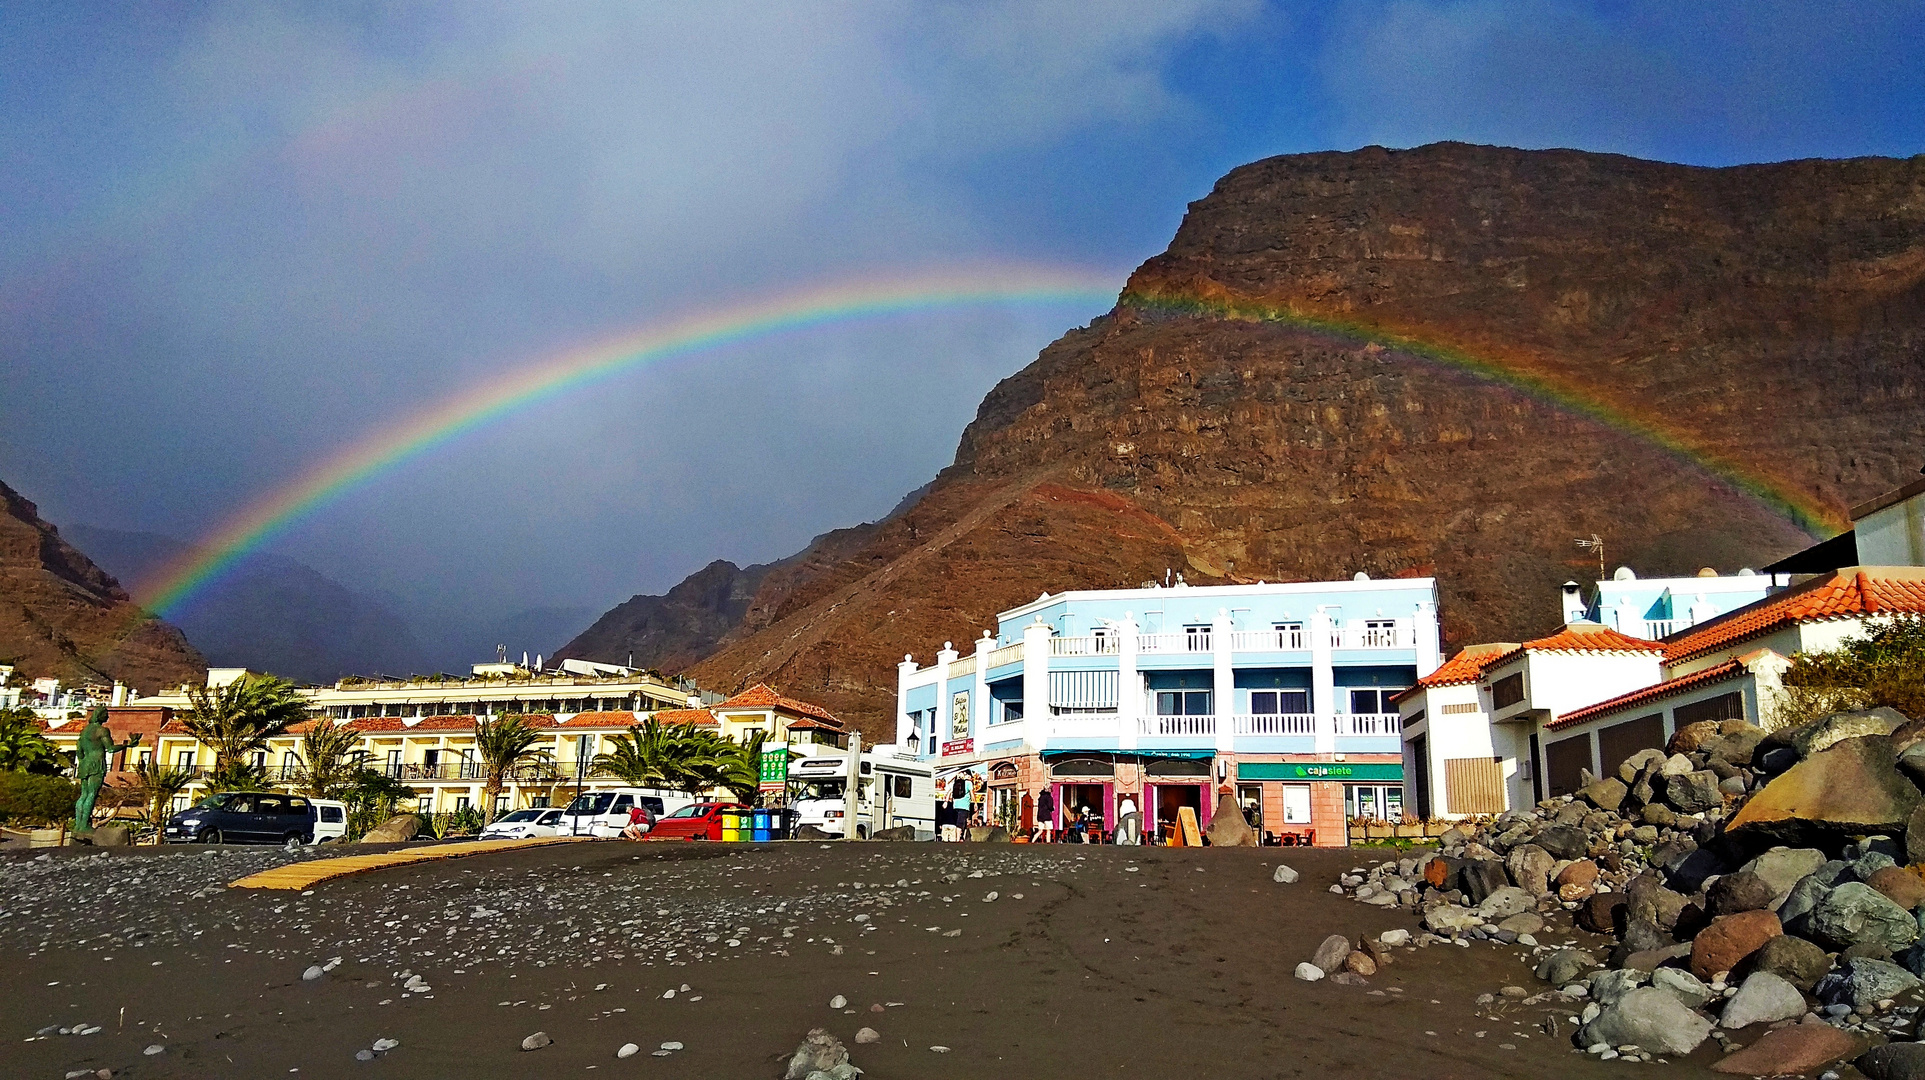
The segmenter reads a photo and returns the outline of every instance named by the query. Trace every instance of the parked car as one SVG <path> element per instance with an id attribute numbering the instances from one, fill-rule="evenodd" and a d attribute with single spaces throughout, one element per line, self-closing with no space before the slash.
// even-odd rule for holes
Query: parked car
<path id="1" fill-rule="evenodd" d="M 480 839 L 522 839 L 536 837 L 554 837 L 564 812 L 559 808 L 531 808 L 511 812 L 491 823 L 480 832 Z"/>
<path id="2" fill-rule="evenodd" d="M 652 840 L 701 840 L 720 841 L 722 837 L 722 811 L 746 809 L 741 803 L 703 802 L 683 807 L 656 822 L 648 837 Z"/>
<path id="3" fill-rule="evenodd" d="M 638 805 L 647 812 L 649 825 L 663 817 L 665 810 L 663 798 L 640 789 L 619 789 L 585 792 L 576 797 L 563 812 L 556 825 L 557 835 L 618 838 L 629 823 L 630 811 Z"/>
<path id="4" fill-rule="evenodd" d="M 170 842 L 222 843 L 313 843 L 317 836 L 317 808 L 314 801 L 306 797 L 273 792 L 228 792 L 208 796 L 195 806 L 172 815 L 163 828 L 163 840 Z M 345 833 L 345 814 L 343 810 L 339 832 Z"/>
<path id="5" fill-rule="evenodd" d="M 347 809 L 344 802 L 322 799 L 309 799 L 315 811 L 311 843 L 320 844 L 344 839 L 347 831 Z"/>

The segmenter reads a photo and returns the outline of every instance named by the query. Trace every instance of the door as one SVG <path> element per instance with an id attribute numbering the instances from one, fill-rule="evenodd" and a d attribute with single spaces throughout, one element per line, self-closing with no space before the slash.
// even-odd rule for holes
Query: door
<path id="1" fill-rule="evenodd" d="M 215 820 L 215 827 L 219 829 L 224 838 L 239 839 L 252 839 L 260 835 L 260 827 L 256 813 L 256 796 L 249 794 L 239 794 L 229 798 Z"/>
<path id="2" fill-rule="evenodd" d="M 287 832 L 296 829 L 292 824 L 288 797 L 276 794 L 263 794 L 256 797 L 253 838 L 277 842 L 283 840 Z"/>
<path id="3" fill-rule="evenodd" d="M 1190 808 L 1198 817 L 1199 829 L 1206 825 L 1202 798 L 1203 786 L 1191 784 L 1156 784 L 1152 786 L 1155 811 L 1155 843 L 1165 843 L 1179 826 L 1178 811 L 1184 807 Z"/>
<path id="4" fill-rule="evenodd" d="M 1247 822 L 1257 833 L 1260 839 L 1264 833 L 1265 823 L 1263 812 L 1263 793 L 1261 784 L 1250 783 L 1237 785 L 1237 803 L 1244 813 Z"/>

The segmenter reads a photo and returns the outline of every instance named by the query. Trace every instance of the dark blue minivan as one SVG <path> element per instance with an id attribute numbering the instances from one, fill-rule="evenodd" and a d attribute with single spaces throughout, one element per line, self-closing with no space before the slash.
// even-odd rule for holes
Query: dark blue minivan
<path id="1" fill-rule="evenodd" d="M 316 812 L 312 801 L 304 796 L 272 792 L 227 792 L 208 796 L 191 808 L 176 813 L 169 818 L 163 830 L 163 840 L 176 843 L 269 843 L 282 844 L 293 841 L 305 844 L 314 842 Z"/>

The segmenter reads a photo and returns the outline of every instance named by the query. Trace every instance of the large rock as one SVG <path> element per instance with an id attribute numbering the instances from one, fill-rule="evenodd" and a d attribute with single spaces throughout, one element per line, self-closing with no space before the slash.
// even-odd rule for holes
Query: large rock
<path id="1" fill-rule="evenodd" d="M 1869 710 L 1837 713 L 1786 733 L 1787 740 L 1804 758 L 1822 752 L 1848 739 L 1870 736 L 1879 737 L 1890 736 L 1908 721 L 1903 715 L 1887 706 Z"/>
<path id="2" fill-rule="evenodd" d="M 1352 950 L 1352 946 L 1347 936 L 1334 934 L 1326 937 L 1315 951 L 1309 962 L 1328 973 L 1341 970 L 1347 957 Z"/>
<path id="3" fill-rule="evenodd" d="M 1574 920 L 1581 928 L 1591 932 L 1605 934 L 1614 933 L 1626 907 L 1626 899 L 1623 893 L 1598 893 L 1580 903 L 1574 915 Z"/>
<path id="4" fill-rule="evenodd" d="M 1259 837 L 1246 820 L 1233 792 L 1226 790 L 1220 794 L 1219 802 L 1209 826 L 1205 831 L 1205 839 L 1212 847 L 1259 847 Z"/>
<path id="5" fill-rule="evenodd" d="M 1779 905 L 1797 882 L 1826 863 L 1827 858 L 1823 851 L 1813 848 L 1785 848 L 1781 847 L 1765 852 L 1744 865 L 1741 869 L 1755 874 L 1772 887 L 1775 898 L 1773 908 Z"/>
<path id="6" fill-rule="evenodd" d="M 1831 960 L 1822 948 L 1802 938 L 1787 934 L 1769 939 L 1753 956 L 1752 965 L 1755 971 L 1766 972 L 1779 976 L 1802 992 L 1809 993 L 1830 970 Z"/>
<path id="7" fill-rule="evenodd" d="M 1891 1043 L 1873 1048 L 1858 1058 L 1852 1064 L 1870 1080 L 1925 1080 L 1925 1043 L 1911 1042 L 1907 1043 Z"/>
<path id="8" fill-rule="evenodd" d="M 1496 859 L 1474 859 L 1466 862 L 1461 869 L 1463 889 L 1473 903 L 1480 903 L 1494 892 L 1510 884 L 1503 863 Z"/>
<path id="9" fill-rule="evenodd" d="M 1649 972 L 1637 969 L 1607 969 L 1591 973 L 1587 980 L 1589 997 L 1603 1007 L 1615 1004 L 1631 991 L 1647 984 L 1649 980 Z"/>
<path id="10" fill-rule="evenodd" d="M 1801 846 L 1822 846 L 1819 841 L 1876 833 L 1894 833 L 1905 826 L 1920 801 L 1920 790 L 1897 771 L 1888 737 L 1847 738 L 1807 758 L 1767 783 L 1729 820 L 1728 831 L 1733 838 L 1766 838 Z"/>
<path id="11" fill-rule="evenodd" d="M 420 831 L 422 824 L 421 818 L 414 814 L 400 814 L 391 818 L 367 832 L 361 839 L 361 843 L 397 843 L 412 840 Z"/>
<path id="12" fill-rule="evenodd" d="M 1659 967 L 1651 972 L 1650 981 L 1651 985 L 1666 989 L 1688 1007 L 1695 1008 L 1700 1007 L 1717 995 L 1710 987 L 1683 969 L 1672 967 Z"/>
<path id="13" fill-rule="evenodd" d="M 1653 1053 L 1682 1055 L 1690 1053 L 1709 1035 L 1712 1026 L 1709 1021 L 1684 1005 L 1666 989 L 1649 986 L 1629 991 L 1613 1005 L 1603 1009 L 1595 1019 L 1585 1026 L 1580 1036 L 1582 1045 L 1602 1043 L 1613 1046 L 1634 1044 Z"/>
<path id="14" fill-rule="evenodd" d="M 1705 742 L 1718 736 L 1719 732 L 1719 721 L 1707 720 L 1688 724 L 1678 729 L 1667 744 L 1666 749 L 1673 755 L 1687 755 L 1700 750 L 1704 746 Z"/>
<path id="15" fill-rule="evenodd" d="M 1720 725 L 1720 734 L 1703 742 L 1700 748 L 1708 757 L 1725 761 L 1733 765 L 1742 766 L 1749 764 L 1767 734 L 1762 728 L 1741 721 L 1734 725 L 1728 722 Z"/>
<path id="16" fill-rule="evenodd" d="M 1523 889 L 1513 886 L 1506 886 L 1493 892 L 1477 905 L 1476 913 L 1488 922 L 1497 922 L 1527 912 L 1535 911 L 1535 897 Z"/>
<path id="17" fill-rule="evenodd" d="M 1712 1064 L 1710 1068 L 1715 1072 L 1745 1076 L 1810 1075 L 1820 1073 L 1827 1065 L 1859 1055 L 1865 1046 L 1863 1039 L 1821 1022 L 1799 1024 L 1767 1032 L 1752 1043 Z"/>
<path id="18" fill-rule="evenodd" d="M 1422 921 L 1426 929 L 1441 935 L 1453 935 L 1466 932 L 1475 927 L 1483 924 L 1483 920 L 1473 912 L 1463 908 L 1448 904 L 1435 907 L 1425 912 Z"/>
<path id="19" fill-rule="evenodd" d="M 1848 1004 L 1854 1007 L 1893 997 L 1920 984 L 1919 978 L 1897 964 L 1872 958 L 1858 957 L 1846 961 L 1843 966 L 1820 980 L 1815 989 L 1815 996 L 1829 1004 Z"/>
<path id="20" fill-rule="evenodd" d="M 1782 927 L 1775 913 L 1768 911 L 1750 911 L 1715 919 L 1693 938 L 1690 965 L 1691 972 L 1701 979 L 1709 979 L 1715 975 L 1732 971 L 1739 963 L 1759 950 L 1766 942 L 1782 934 Z"/>
<path id="21" fill-rule="evenodd" d="M 1584 857 L 1588 854 L 1590 842 L 1586 833 L 1581 829 L 1569 826 L 1554 826 L 1539 832 L 1533 839 L 1534 843 L 1558 859 L 1576 859 Z"/>
<path id="22" fill-rule="evenodd" d="M 1663 750 L 1655 748 L 1646 748 L 1633 754 L 1617 767 L 1617 777 L 1628 785 L 1634 784 L 1641 773 L 1654 768 L 1664 762 L 1668 756 Z"/>
<path id="23" fill-rule="evenodd" d="M 1727 1001 L 1719 1022 L 1721 1027 L 1733 1030 L 1759 1023 L 1772 1023 L 1801 1016 L 1808 1010 L 1804 996 L 1794 985 L 1777 975 L 1762 971 L 1754 971 L 1740 986 L 1737 993 Z"/>
<path id="24" fill-rule="evenodd" d="M 1906 909 L 1901 908 L 1871 886 L 1862 882 L 1848 882 L 1833 889 L 1816 904 L 1809 916 L 1809 927 L 1819 940 L 1839 949 L 1862 945 L 1878 946 L 1893 952 L 1900 951 L 1918 939 L 1919 923 Z"/>
<path id="25" fill-rule="evenodd" d="M 1618 811 L 1628 794 L 1629 788 L 1625 782 L 1615 777 L 1606 777 L 1583 788 L 1577 793 L 1580 798 L 1601 810 L 1612 812 Z"/>
<path id="26" fill-rule="evenodd" d="M 1719 788 L 1720 776 L 1708 770 L 1699 770 L 1668 778 L 1664 785 L 1663 800 L 1679 813 L 1692 814 L 1701 813 L 1722 805 L 1723 795 Z"/>
<path id="27" fill-rule="evenodd" d="M 1526 843 L 1512 849 L 1506 858 L 1506 867 L 1515 885 L 1533 897 L 1541 896 L 1550 890 L 1550 876 L 1558 861 L 1543 848 L 1535 844 Z"/>
<path id="28" fill-rule="evenodd" d="M 1613 951 L 1609 963 L 1614 967 L 1627 966 L 1628 957 L 1637 953 L 1668 949 L 1675 944 L 1671 934 L 1652 923 L 1629 918 L 1625 923 L 1621 937 Z"/>
<path id="29" fill-rule="evenodd" d="M 1925 904 L 1925 881 L 1914 868 L 1893 865 L 1876 870 L 1864 878 L 1864 882 L 1891 900 L 1898 906 L 1907 910 L 1914 910 Z"/>
<path id="30" fill-rule="evenodd" d="M 1682 894 L 1665 887 L 1660 879 L 1649 875 L 1642 875 L 1628 882 L 1625 895 L 1628 918 L 1646 920 L 1669 930 L 1675 927 L 1689 899 Z"/>
<path id="31" fill-rule="evenodd" d="M 1719 877 L 1707 890 L 1707 912 L 1714 917 L 1754 910 L 1773 908 L 1776 897 L 1774 888 L 1756 873 L 1741 870 Z"/>
<path id="32" fill-rule="evenodd" d="M 1436 856 L 1425 862 L 1422 873 L 1424 881 L 1434 889 L 1442 891 L 1461 888 L 1461 871 L 1463 860 L 1444 856 Z"/>
<path id="33" fill-rule="evenodd" d="M 1599 965 L 1594 955 L 1586 951 L 1565 947 L 1548 954 L 1540 961 L 1535 970 L 1535 976 L 1557 987 L 1562 987 L 1573 982 L 1590 970 Z"/>
<path id="34" fill-rule="evenodd" d="M 1915 865 L 1925 862 L 1925 801 L 1921 801 L 1908 818 L 1905 833 L 1905 851 L 1907 863 Z M 1925 759 L 1925 741 L 1912 748 L 1919 751 L 1921 757 Z"/>

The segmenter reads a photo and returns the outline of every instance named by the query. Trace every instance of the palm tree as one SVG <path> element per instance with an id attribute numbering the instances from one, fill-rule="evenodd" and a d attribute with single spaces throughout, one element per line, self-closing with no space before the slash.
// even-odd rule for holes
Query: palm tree
<path id="1" fill-rule="evenodd" d="M 673 736 L 673 729 L 665 728 L 652 716 L 639 725 L 631 725 L 626 734 L 613 737 L 611 750 L 598 755 L 592 762 L 596 770 L 637 786 L 663 788 L 678 786 L 681 773 L 679 766 L 680 751 Z"/>
<path id="2" fill-rule="evenodd" d="M 60 754 L 53 744 L 41 734 L 38 717 L 31 709 L 22 707 L 13 709 L 0 709 L 0 771 L 31 771 L 48 772 L 56 770 L 60 763 Z"/>
<path id="3" fill-rule="evenodd" d="M 721 766 L 718 785 L 727 789 L 742 803 L 754 805 L 759 795 L 761 776 L 761 759 L 768 732 L 757 728 L 750 734 L 746 743 L 739 744 L 729 739 L 718 739 L 722 744 L 720 755 Z"/>
<path id="4" fill-rule="evenodd" d="M 337 724 L 327 719 L 317 719 L 303 732 L 301 746 L 302 763 L 297 783 L 299 792 L 318 798 L 335 798 L 353 783 L 369 757 L 369 752 L 359 747 L 360 734 L 348 724 Z"/>
<path id="5" fill-rule="evenodd" d="M 506 774 L 519 767 L 539 763 L 551 757 L 548 751 L 535 745 L 545 737 L 520 714 L 510 714 L 495 720 L 477 719 L 475 731 L 475 751 L 486 771 L 483 799 L 484 825 L 492 822 L 496 800 L 504 787 Z"/>
<path id="6" fill-rule="evenodd" d="M 191 711 L 181 719 L 183 728 L 215 751 L 214 775 L 242 783 L 255 779 L 243 761 L 265 748 L 270 739 L 306 717 L 307 704 L 290 681 L 271 675 L 249 674 L 218 688 L 196 688 L 189 691 Z"/>
<path id="7" fill-rule="evenodd" d="M 161 842 L 160 829 L 174 798 L 191 784 L 194 778 L 194 772 L 169 766 L 154 757 L 137 763 L 134 770 L 135 778 L 132 787 L 141 799 L 148 815 L 148 821 L 156 828 L 155 843 Z"/>

